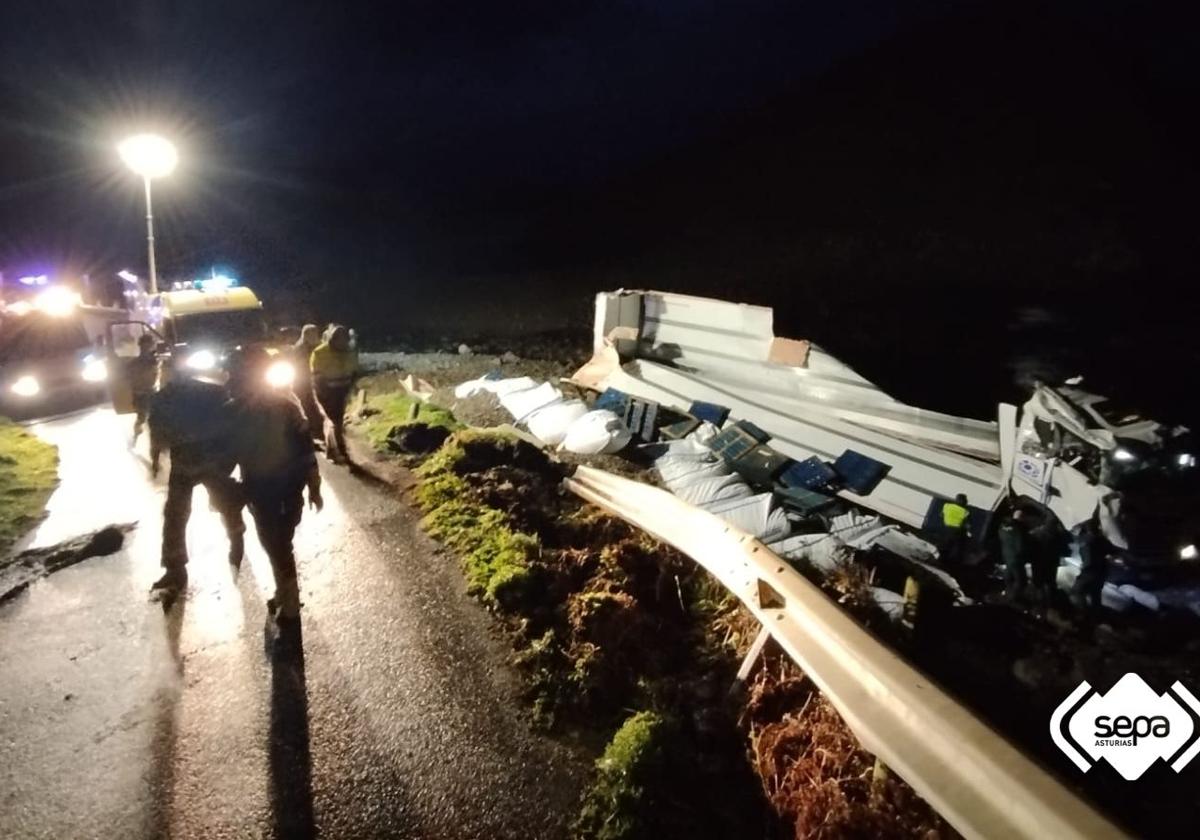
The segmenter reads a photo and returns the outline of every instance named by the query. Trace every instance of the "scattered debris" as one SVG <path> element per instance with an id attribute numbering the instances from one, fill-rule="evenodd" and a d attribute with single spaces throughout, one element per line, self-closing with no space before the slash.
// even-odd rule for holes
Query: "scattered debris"
<path id="1" fill-rule="evenodd" d="M 457 349 L 457 353 L 461 356 L 471 356 L 474 352 L 470 346 L 464 343 L 458 345 Z"/>
<path id="2" fill-rule="evenodd" d="M 93 557 L 110 555 L 123 548 L 125 536 L 135 527 L 135 522 L 121 525 L 111 525 L 97 531 L 47 547 L 30 549 L 10 556 L 0 566 L 0 602 L 6 601 L 20 594 L 34 581 Z"/>
<path id="3" fill-rule="evenodd" d="M 865 514 L 840 493 L 850 486 L 869 496 L 894 477 L 871 452 L 850 447 L 779 466 L 784 447 L 754 423 L 739 422 L 740 403 L 715 396 L 678 406 L 658 392 L 639 392 L 644 405 L 656 403 L 655 443 L 626 445 L 621 455 L 579 455 L 560 449 L 558 460 L 587 463 L 670 487 L 699 501 L 744 500 L 762 514 L 766 489 L 774 492 L 767 516 L 777 513 L 788 522 L 787 535 L 771 544 L 860 620 L 1050 765 L 1057 757 L 1035 748 L 1048 714 L 1081 674 L 1098 687 L 1130 668 L 1170 680 L 1194 680 L 1195 616 L 1186 610 L 1161 611 L 1150 628 L 1136 622 L 1169 599 L 1168 590 L 1135 576 L 1115 577 L 1105 589 L 1105 603 L 1125 606 L 1125 615 L 1109 614 L 1091 642 L 1072 627 L 1043 618 L 1057 611 L 979 602 L 965 595 L 956 577 L 985 578 L 988 572 L 969 563 L 962 568 L 940 568 L 934 544 L 875 512 Z M 470 507 L 462 518 L 449 511 L 431 530 L 447 524 L 473 531 L 458 551 L 482 545 L 484 557 L 465 558 L 475 591 L 513 627 L 536 715 L 543 725 L 613 726 L 630 710 L 647 709 L 696 738 L 712 730 L 706 721 L 719 718 L 702 678 L 688 673 L 702 657 L 717 671 L 735 661 L 759 629 L 741 608 L 700 607 L 702 587 L 694 566 L 618 521 L 560 496 L 552 460 L 534 446 L 502 455 L 475 452 L 451 471 L 461 485 L 444 476 L 422 479 L 421 497 L 461 494 Z M 862 804 L 877 792 L 857 774 L 873 775 L 869 755 L 821 759 L 824 741 L 803 741 L 805 731 L 836 726 L 830 744 L 858 745 L 830 708 L 821 711 L 799 672 L 803 692 L 777 692 L 789 728 L 770 728 L 768 719 L 752 716 L 757 766 L 769 752 L 777 772 L 764 791 L 801 832 L 870 834 L 878 829 Z M 615 366 L 600 353 L 574 380 L 597 388 L 592 394 L 571 394 L 551 368 L 501 369 L 502 359 L 470 357 L 429 376 L 438 385 L 433 402 L 468 409 L 479 399 L 486 426 L 517 419 L 497 396 L 519 394 L 542 409 L 582 398 L 591 406 L 573 425 L 602 410 L 632 439 L 631 421 L 646 436 L 645 407 L 640 424 L 630 418 L 628 395 L 605 385 Z M 901 593 L 909 576 L 919 579 L 925 620 L 911 637 L 894 621 L 906 607 Z M 917 813 L 924 807 L 898 779 L 885 784 L 881 808 Z M 791 760 L 826 762 L 834 780 L 814 774 L 810 794 L 798 790 L 807 772 L 786 773 Z M 919 815 L 901 818 L 902 834 L 935 837 L 949 831 Z M 664 377 L 687 378 L 687 358 L 656 360 Z M 808 388 L 835 370 L 824 369 L 819 377 L 782 377 L 777 386 Z M 868 400 L 889 400 L 867 382 L 842 382 Z M 1196 590 L 1182 577 L 1173 596 L 1184 607 Z M 806 364 L 822 366 L 830 359 L 817 348 L 807 348 Z M 1069 557 L 1059 571 L 1061 586 L 1069 586 L 1075 570 Z M 1094 773 L 1085 782 L 1094 798 L 1106 783 Z M 737 429 L 713 448 L 720 429 L 706 418 Z M 1155 826 L 1153 814 L 1129 816 L 1131 825 Z M 494 530 L 512 537 L 489 543 L 480 532 Z M 697 626 L 711 636 L 706 646 L 694 647 Z M 681 712 L 677 704 L 684 693 L 700 702 Z M 777 662 L 769 679 L 791 679 Z M 492 587 L 508 574 L 520 585 Z M 726 370 L 723 388 L 740 385 Z M 469 383 L 474 389 L 465 397 L 454 392 Z M 680 751 L 695 756 L 695 740 Z M 634 361 L 634 373 L 652 360 Z M 938 434 L 959 434 L 948 424 Z M 711 601 L 729 600 L 723 589 Z"/>

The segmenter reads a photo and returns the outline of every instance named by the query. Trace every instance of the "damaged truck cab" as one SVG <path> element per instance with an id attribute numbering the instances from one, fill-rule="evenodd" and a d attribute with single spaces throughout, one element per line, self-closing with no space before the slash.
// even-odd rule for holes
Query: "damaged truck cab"
<path id="1" fill-rule="evenodd" d="M 1111 400 L 1078 388 L 1079 380 L 1057 388 L 1038 383 L 1022 409 L 1011 463 L 1002 464 L 1014 495 L 1029 498 L 1051 510 L 1068 530 L 1076 527 L 1096 513 L 1107 539 L 1133 556 L 1155 561 L 1190 555 L 1189 517 L 1185 508 L 1197 499 L 1198 479 L 1191 432 L 1183 426 L 1169 427 L 1116 406 Z"/>

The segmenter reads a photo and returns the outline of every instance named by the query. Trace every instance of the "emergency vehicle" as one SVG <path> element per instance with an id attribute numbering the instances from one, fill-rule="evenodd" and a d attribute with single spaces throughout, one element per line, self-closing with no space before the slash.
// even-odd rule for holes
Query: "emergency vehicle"
<path id="1" fill-rule="evenodd" d="M 268 345 L 268 329 L 261 302 L 252 290 L 224 277 L 216 277 L 192 283 L 174 284 L 171 290 L 146 297 L 137 304 L 132 319 L 108 325 L 109 391 L 116 413 L 132 413 L 134 409 L 131 383 L 128 374 L 128 362 L 138 355 L 138 341 L 145 333 L 153 336 L 159 361 L 159 387 L 176 377 L 190 377 L 221 384 L 227 379 L 224 363 L 230 351 L 238 347 Z M 281 358 L 268 369 L 268 384 L 274 387 L 288 387 L 294 377 L 294 370 L 289 362 Z M 266 347 L 270 353 L 278 354 L 278 348 Z"/>
<path id="2" fill-rule="evenodd" d="M 39 281 L 32 295 L 20 296 L 0 304 L 0 414 L 20 420 L 51 415 L 103 400 L 106 370 L 103 358 L 86 328 L 79 304 L 79 296 L 68 287 Z M 33 278 L 44 282 L 45 277 Z"/>

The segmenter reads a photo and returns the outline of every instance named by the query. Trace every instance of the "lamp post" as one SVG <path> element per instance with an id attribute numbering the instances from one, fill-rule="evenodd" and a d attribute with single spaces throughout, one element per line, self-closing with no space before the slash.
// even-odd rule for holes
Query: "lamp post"
<path id="1" fill-rule="evenodd" d="M 168 175 L 175 169 L 178 158 L 177 152 L 173 144 L 161 136 L 149 133 L 134 135 L 121 142 L 118 147 L 119 154 L 127 166 L 144 180 L 146 207 L 149 291 L 154 295 L 158 291 L 155 260 L 151 189 L 151 179 Z"/>

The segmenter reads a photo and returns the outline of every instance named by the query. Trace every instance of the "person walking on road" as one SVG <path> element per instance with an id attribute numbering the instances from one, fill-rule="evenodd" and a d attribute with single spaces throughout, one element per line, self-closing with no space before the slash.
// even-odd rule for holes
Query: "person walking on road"
<path id="1" fill-rule="evenodd" d="M 152 400 L 149 417 L 151 439 L 169 447 L 170 464 L 163 518 L 161 562 L 165 572 L 151 588 L 169 597 L 177 595 L 187 588 L 187 558 L 186 531 L 191 512 L 193 491 L 197 485 L 203 485 L 208 492 L 211 505 L 221 516 L 229 541 L 228 559 L 231 564 L 240 565 L 243 557 L 245 525 L 242 518 L 243 501 L 240 486 L 232 476 L 235 464 L 231 435 L 231 419 L 225 390 L 218 386 L 189 379 L 169 382 Z"/>
<path id="2" fill-rule="evenodd" d="M 147 421 L 151 400 L 155 392 L 158 375 L 158 361 L 155 352 L 155 339 L 150 333 L 144 333 L 138 339 L 138 355 L 128 362 L 128 370 L 135 415 L 131 445 L 135 445 Z"/>
<path id="3" fill-rule="evenodd" d="M 295 373 L 293 384 L 293 392 L 299 401 L 313 439 L 318 441 L 323 440 L 323 416 L 315 398 L 311 365 L 312 352 L 321 344 L 320 328 L 314 324 L 305 324 L 301 331 L 299 338 L 291 347 L 291 355 Z"/>
<path id="4" fill-rule="evenodd" d="M 358 364 L 357 352 L 350 347 L 350 332 L 346 327 L 338 325 L 330 329 L 329 338 L 314 349 L 310 361 L 315 395 L 331 427 L 333 441 L 327 442 L 327 453 L 331 460 L 340 459 L 347 463 L 351 463 L 345 442 L 345 413 L 350 392 L 357 374 Z"/>
<path id="5" fill-rule="evenodd" d="M 245 497 L 260 541 L 271 563 L 275 584 L 275 594 L 268 602 L 268 608 L 279 624 L 299 619 L 300 602 L 293 539 L 304 509 L 304 491 L 307 487 L 309 505 L 318 511 L 322 509 L 321 481 L 312 440 L 299 405 L 290 393 L 269 388 L 263 382 L 271 358 L 259 349 L 246 349 L 237 352 L 230 361 L 230 387 L 235 418 L 234 452 L 241 474 Z"/>

